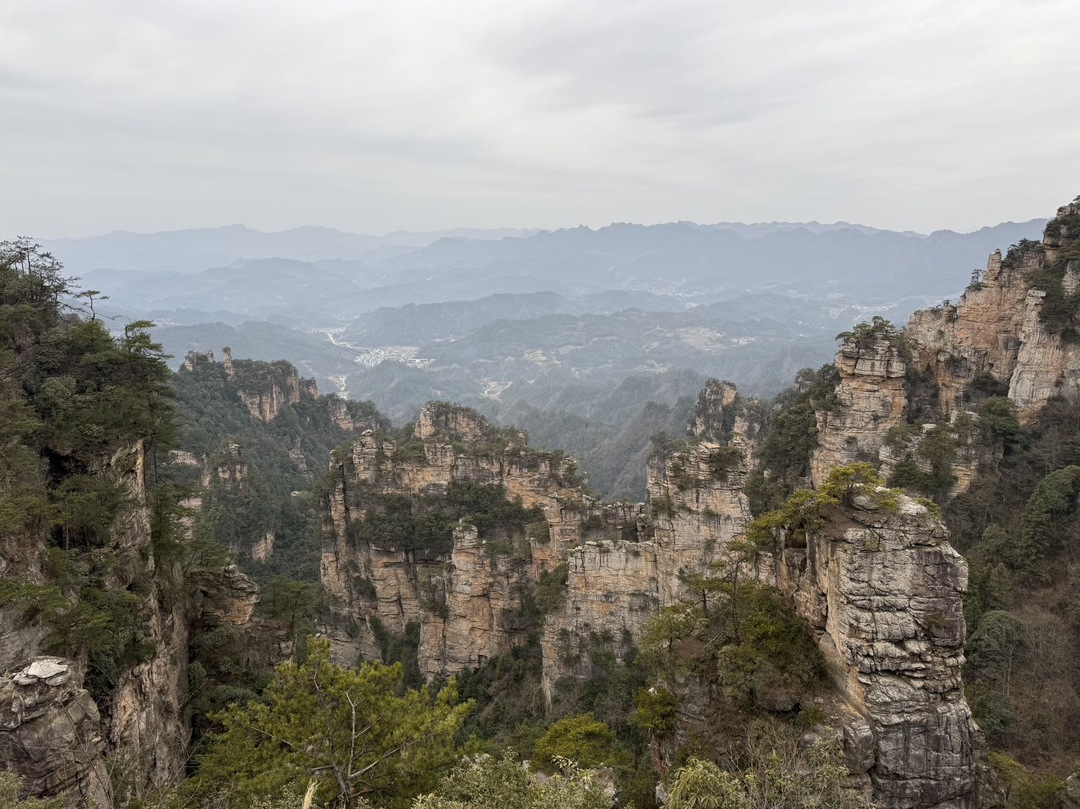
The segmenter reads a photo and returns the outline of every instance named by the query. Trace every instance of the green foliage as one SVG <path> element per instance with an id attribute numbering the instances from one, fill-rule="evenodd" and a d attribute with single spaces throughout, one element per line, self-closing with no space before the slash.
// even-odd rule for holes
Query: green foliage
<path id="1" fill-rule="evenodd" d="M 267 423 L 252 416 L 239 394 L 266 395 L 273 385 L 287 390 L 296 371 L 287 363 L 267 363 L 238 359 L 233 360 L 234 377 L 230 377 L 221 363 L 196 362 L 192 371 L 183 367 L 174 377 L 178 408 L 178 445 L 198 459 L 206 458 L 212 474 L 196 521 L 195 534 L 238 554 L 238 563 L 262 584 L 278 576 L 314 583 L 319 575 L 318 501 L 312 492 L 331 452 L 349 436 L 332 417 L 331 397 L 301 396 L 299 402 L 282 408 L 275 419 Z M 358 429 L 378 429 L 389 425 L 370 402 L 339 402 Z M 275 537 L 273 554 L 262 564 L 251 559 L 251 547 L 268 535 Z M 197 471 L 174 463 L 172 470 L 179 475 L 191 475 L 191 483 L 198 484 Z"/>
<path id="2" fill-rule="evenodd" d="M 804 690 L 821 679 L 824 674 L 824 665 L 820 653 L 809 637 L 805 625 L 778 591 L 746 581 L 732 598 L 738 601 L 738 612 L 725 627 L 724 620 L 727 613 L 720 610 L 712 622 L 706 653 L 713 656 L 716 673 L 725 695 L 743 707 L 751 708 L 772 703 L 772 695 L 795 689 Z"/>
<path id="3" fill-rule="evenodd" d="M 561 607 L 565 601 L 565 587 L 568 576 L 568 567 L 565 563 L 553 569 L 542 573 L 538 581 L 536 598 L 537 608 L 541 614 L 546 615 L 555 611 Z"/>
<path id="4" fill-rule="evenodd" d="M 713 602 L 685 602 L 663 609 L 646 624 L 641 641 L 642 660 L 661 681 L 672 681 L 689 672 L 712 681 L 737 710 L 753 711 L 788 700 L 816 684 L 824 676 L 824 663 L 803 622 L 794 612 L 785 598 L 775 589 L 732 576 L 713 580 Z M 653 718 L 660 722 L 668 702 L 662 695 L 644 702 L 647 709 L 660 713 Z"/>
<path id="5" fill-rule="evenodd" d="M 992 397 L 1007 397 L 1009 387 L 1007 383 L 999 380 L 990 374 L 984 372 L 978 374 L 966 385 L 963 397 L 965 401 L 977 401 Z"/>
<path id="6" fill-rule="evenodd" d="M 555 722 L 537 742 L 533 750 L 532 767 L 548 773 L 557 772 L 561 760 L 572 760 L 585 767 L 619 764 L 624 757 L 618 749 L 616 737 L 607 724 L 596 719 L 592 713 L 566 717 Z"/>
<path id="7" fill-rule="evenodd" d="M 669 800 L 667 805 L 669 809 L 742 809 L 749 806 L 749 801 L 739 777 L 721 770 L 714 763 L 691 757 L 686 764 L 675 772 L 673 783 L 669 791 Z"/>
<path id="8" fill-rule="evenodd" d="M 540 681 L 542 666 L 542 655 L 538 638 L 529 638 L 525 643 L 486 661 L 475 670 L 467 669 L 458 674 L 458 687 L 462 697 L 475 703 L 475 709 L 466 720 L 465 729 L 466 734 L 476 734 L 501 746 L 509 745 L 524 755 L 529 754 L 536 739 L 542 734 L 545 709 Z"/>
<path id="9" fill-rule="evenodd" d="M 453 530 L 461 519 L 466 519 L 477 528 L 480 537 L 490 541 L 505 540 L 526 535 L 527 526 L 544 520 L 542 512 L 536 508 L 525 509 L 519 500 L 509 501 L 502 486 L 487 486 L 464 481 L 455 481 L 449 485 L 444 496 L 409 496 L 390 494 L 362 494 L 367 517 L 351 524 L 354 541 L 366 543 L 377 547 L 430 554 L 448 554 L 453 546 Z"/>
<path id="10" fill-rule="evenodd" d="M 21 609 L 26 619 L 40 619 L 51 630 L 47 640 L 49 652 L 72 656 L 84 650 L 87 654 L 86 687 L 96 699 L 104 703 L 124 668 L 152 658 L 155 648 L 144 640 L 142 633 L 145 601 L 139 593 L 123 589 L 108 589 L 102 579 L 111 578 L 114 555 L 102 552 L 94 556 L 52 548 L 46 553 L 45 566 L 52 580 L 42 584 L 20 578 L 0 579 L 0 606 L 11 604 Z"/>
<path id="11" fill-rule="evenodd" d="M 1021 531 L 1019 539 L 1015 544 L 1012 559 L 1015 569 L 1032 570 L 1060 547 L 1066 537 L 1075 538 L 1077 533 L 1074 519 L 1066 519 L 1074 516 L 1077 508 L 1077 496 L 1080 491 L 1080 466 L 1070 466 L 1050 473 L 1040 482 L 1026 504 L 1021 516 Z"/>
<path id="12" fill-rule="evenodd" d="M 991 688 L 987 683 L 975 683 L 965 689 L 965 697 L 972 711 L 973 716 L 993 747 L 1001 744 L 1007 731 L 1015 723 L 1016 713 L 1012 700 L 997 688 Z"/>
<path id="13" fill-rule="evenodd" d="M 964 602 L 969 641 L 964 676 L 978 720 L 996 748 L 1028 766 L 1060 771 L 1076 757 L 1080 711 L 1072 699 L 1049 695 L 1074 694 L 1080 686 L 1072 665 L 1074 604 L 1077 537 L 1073 467 L 1080 467 L 1080 409 L 1076 401 L 1062 398 L 1049 401 L 1033 421 L 1021 426 L 1008 402 L 998 402 L 993 431 L 1008 441 L 999 463 L 983 468 L 968 492 L 956 496 L 943 510 L 953 544 L 964 553 L 969 565 L 969 588 Z"/>
<path id="14" fill-rule="evenodd" d="M 260 613 L 270 618 L 286 622 L 291 628 L 294 634 L 298 631 L 313 630 L 315 620 L 322 597 L 321 587 L 313 583 L 298 581 L 282 576 L 275 576 L 260 589 L 260 599 L 257 606 Z"/>
<path id="15" fill-rule="evenodd" d="M 849 777 L 839 740 L 819 740 L 802 750 L 797 734 L 775 723 L 755 722 L 749 729 L 745 767 L 738 771 L 725 772 L 711 762 L 693 758 L 672 774 L 668 809 L 800 809 L 813 806 L 822 809 L 870 809 L 871 805 L 857 790 L 848 787 Z"/>
<path id="16" fill-rule="evenodd" d="M 901 431 L 894 428 L 890 432 L 890 444 L 902 450 L 906 445 L 902 436 L 916 437 L 915 454 L 923 463 L 909 456 L 897 463 L 888 481 L 888 486 L 918 492 L 943 502 L 956 482 L 952 467 L 955 460 L 959 437 L 950 424 L 942 423 L 929 430 L 921 430 L 917 425 L 901 425 Z"/>
<path id="17" fill-rule="evenodd" d="M 465 761 L 453 771 L 434 793 L 417 798 L 411 809 L 553 809 L 610 809 L 612 800 L 603 783 L 590 771 L 580 769 L 574 762 L 562 761 L 558 773 L 541 779 L 531 774 L 511 753 L 504 753 L 500 758 L 484 757 Z"/>
<path id="18" fill-rule="evenodd" d="M 347 670 L 330 663 L 328 643 L 313 643 L 307 662 L 281 664 L 258 702 L 231 706 L 215 718 L 223 729 L 210 735 L 196 775 L 184 787 L 194 800 L 218 799 L 222 806 L 245 807 L 258 798 L 271 798 L 299 782 L 318 781 L 317 801 L 355 808 L 361 800 L 372 800 L 386 806 L 407 806 L 416 795 L 435 786 L 440 773 L 455 760 L 455 739 L 470 705 L 457 703 L 453 682 L 435 696 L 425 690 L 402 690 L 402 667 L 368 663 L 357 670 Z"/>
<path id="19" fill-rule="evenodd" d="M 1015 406 L 1009 398 L 1000 396 L 995 396 L 987 399 L 977 407 L 978 425 L 988 441 L 1001 441 L 1006 452 L 1013 452 L 1020 449 L 1025 437 L 1018 421 Z"/>
<path id="20" fill-rule="evenodd" d="M 1040 320 L 1051 333 L 1057 334 L 1068 343 L 1080 340 L 1079 323 L 1077 311 L 1080 306 L 1080 289 L 1067 294 L 1064 287 L 1064 277 L 1068 263 L 1073 260 L 1080 259 L 1080 241 L 1063 247 L 1059 251 L 1055 261 L 1048 265 L 1037 267 L 1028 271 L 1024 279 L 1030 288 L 1042 290 L 1046 293 L 1039 311 Z"/>
<path id="21" fill-rule="evenodd" d="M 823 366 L 816 371 L 805 369 L 798 373 L 794 387 L 780 394 L 764 412 L 764 440 L 760 450 L 756 454 L 759 459 L 758 467 L 749 477 L 746 489 L 754 514 L 760 514 L 778 508 L 795 489 L 805 484 L 809 477 L 811 452 L 818 446 L 816 412 L 820 410 L 833 411 L 840 407 L 834 391 L 840 379 L 837 370 L 832 364 Z"/>
<path id="22" fill-rule="evenodd" d="M 1005 790 L 1007 809 L 1055 809 L 1060 805 L 1059 794 L 1064 787 L 1064 782 L 1054 776 L 1037 776 L 1015 760 L 1003 754 L 991 752 L 989 757 L 991 766 Z"/>
<path id="23" fill-rule="evenodd" d="M 86 685 L 106 713 L 112 688 L 126 670 L 153 657 L 157 650 L 147 637 L 148 595 L 155 592 L 164 604 L 175 592 L 168 577 L 171 521 L 177 494 L 164 468 L 175 436 L 173 394 L 165 355 L 148 334 L 152 324 L 144 320 L 127 324 L 116 338 L 96 318 L 93 309 L 95 291 L 76 291 L 57 260 L 27 240 L 0 243 L 0 534 L 4 539 L 46 545 L 41 581 L 15 578 L 0 580 L 0 601 L 20 607 L 24 620 L 38 620 L 50 629 L 49 650 L 71 656 L 86 655 Z M 153 565 L 143 558 L 134 566 L 128 546 L 139 525 L 136 481 L 145 483 L 149 502 Z M 81 316 L 79 301 L 89 301 L 89 320 Z"/>
<path id="24" fill-rule="evenodd" d="M 27 797 L 20 799 L 19 795 L 21 784 L 20 779 L 13 773 L 0 771 L 0 809 L 64 809 L 67 802 L 65 794 L 47 798 Z"/>
<path id="25" fill-rule="evenodd" d="M 654 687 L 639 689 L 634 696 L 636 711 L 629 721 L 649 734 L 663 735 L 674 731 L 677 725 L 677 712 L 681 701 L 678 697 L 662 687 Z"/>
<path id="26" fill-rule="evenodd" d="M 1020 267 L 1028 257 L 1038 255 L 1042 249 L 1039 241 L 1025 238 L 1009 247 L 1002 261 L 1002 269 L 1019 269 Z"/>
<path id="27" fill-rule="evenodd" d="M 898 490 L 884 488 L 884 481 L 871 464 L 855 463 L 833 469 L 819 490 L 797 489 L 775 510 L 762 515 L 751 522 L 747 530 L 749 540 L 760 548 L 771 550 L 775 544 L 777 531 L 783 529 L 793 533 L 796 542 L 799 534 L 820 530 L 825 524 L 824 508 L 840 505 L 850 507 L 856 495 L 868 498 L 880 508 L 895 510 L 898 505 Z"/>
<path id="28" fill-rule="evenodd" d="M 1026 628 L 1015 616 L 1004 610 L 993 610 L 984 614 L 970 636 L 967 649 L 972 665 L 979 673 L 979 677 L 1001 686 L 1001 690 L 1007 695 L 1010 690 L 1013 677 L 1023 663 L 1028 651 Z"/>
<path id="29" fill-rule="evenodd" d="M 880 341 L 884 340 L 896 347 L 902 359 L 910 359 L 910 350 L 900 331 L 888 320 L 879 316 L 874 316 L 870 323 L 860 322 L 850 331 L 840 332 L 835 339 L 844 343 L 853 342 L 860 351 L 873 350 Z"/>

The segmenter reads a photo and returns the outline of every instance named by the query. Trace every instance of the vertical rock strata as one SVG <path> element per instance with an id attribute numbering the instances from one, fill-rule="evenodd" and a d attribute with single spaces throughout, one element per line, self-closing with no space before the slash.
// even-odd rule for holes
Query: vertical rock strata
<path id="1" fill-rule="evenodd" d="M 546 457 L 532 454 L 507 431 L 494 431 L 468 411 L 429 405 L 412 436 L 423 445 L 397 446 L 371 431 L 358 439 L 347 456 L 336 459 L 340 478 L 329 495 L 329 521 L 323 557 L 323 580 L 336 602 L 337 620 L 329 629 L 340 658 L 378 656 L 373 624 L 402 633 L 410 621 L 419 622 L 421 671 L 428 677 L 475 667 L 521 640 L 514 618 L 523 591 L 562 561 L 568 566 L 562 604 L 545 618 L 541 637 L 543 692 L 548 705 L 558 704 L 561 681 L 594 676 L 590 653 L 601 650 L 623 660 L 652 614 L 688 596 L 687 576 L 706 573 L 712 564 L 739 564 L 736 546 L 745 538 L 750 512 L 743 489 L 751 443 L 735 392 L 715 385 L 689 436 L 649 463 L 650 515 L 633 506 L 598 507 L 562 479 Z M 862 508 L 836 509 L 823 530 L 785 546 L 749 573 L 786 593 L 817 638 L 848 719 L 842 729 L 849 760 L 880 806 L 890 809 L 976 806 L 980 738 L 964 699 L 960 677 L 965 632 L 961 600 L 966 584 L 966 564 L 948 544 L 944 528 L 920 505 L 904 497 L 897 513 L 883 510 L 866 501 Z M 449 554 L 431 557 L 352 541 L 349 523 L 364 519 L 365 492 L 413 495 L 442 492 L 460 480 L 496 485 L 545 513 L 545 536 L 530 536 L 526 552 L 496 551 L 465 521 L 457 527 Z M 857 413 L 882 413 L 889 422 L 903 416 L 903 366 L 893 346 L 878 343 L 869 350 L 850 351 L 844 364 Z M 864 389 L 877 398 L 869 409 L 855 401 Z M 839 421 L 853 430 L 858 419 Z"/>
<path id="2" fill-rule="evenodd" d="M 939 392 L 939 408 L 946 417 L 963 405 L 966 386 L 983 374 L 1007 386 L 1009 398 L 1015 403 L 1022 420 L 1029 421 L 1050 398 L 1059 395 L 1076 395 L 1080 390 L 1080 346 L 1061 323 L 1047 323 L 1044 310 L 1050 295 L 1058 305 L 1062 296 L 1068 297 L 1064 308 L 1076 308 L 1075 293 L 1080 282 L 1080 256 L 1076 253 L 1080 240 L 1080 202 L 1061 207 L 1045 229 L 1043 241 L 1020 246 L 1003 259 L 999 250 L 990 257 L 985 272 L 979 274 L 958 302 L 912 314 L 905 333 L 913 349 L 915 370 L 932 378 Z"/>
<path id="3" fill-rule="evenodd" d="M 945 528 L 920 505 L 904 496 L 896 513 L 891 513 L 857 497 L 861 506 L 837 511 L 824 529 L 808 536 L 804 547 L 783 546 L 776 558 L 775 584 L 792 599 L 798 612 L 813 629 L 827 661 L 831 682 L 850 708 L 867 722 L 874 743 L 869 770 L 876 805 L 883 807 L 974 807 L 979 768 L 980 740 L 962 691 L 961 672 L 965 634 L 961 597 L 967 586 L 967 564 L 948 543 Z"/>
<path id="4" fill-rule="evenodd" d="M 90 695 L 82 688 L 86 659 L 41 658 L 12 678 L 10 686 L 1 687 L 0 708 L 9 718 L 0 723 L 0 760 L 11 763 L 12 770 L 29 780 L 34 791 L 72 787 L 74 799 L 92 798 L 100 809 L 111 807 L 111 791 L 101 755 L 107 750 L 119 766 L 130 766 L 131 783 L 140 793 L 145 787 L 166 785 L 183 774 L 189 732 L 183 717 L 184 684 L 186 680 L 187 626 L 182 600 L 169 597 L 153 580 L 157 572 L 151 541 L 144 452 L 141 441 L 103 461 L 97 475 L 124 484 L 130 504 L 115 519 L 106 550 L 116 559 L 103 584 L 110 590 L 119 591 L 152 582 L 139 604 L 140 637 L 148 653 L 144 662 L 122 669 L 110 693 L 111 711 L 103 718 Z M 36 622 L 13 617 L 9 649 L 15 652 L 4 656 L 5 670 L 30 663 L 43 652 L 51 632 Z M 3 559 L 4 576 L 38 584 L 45 581 L 40 568 L 46 545 L 42 540 L 19 543 L 30 552 Z M 65 739 L 72 742 L 70 752 L 64 749 Z M 38 677 L 46 668 L 55 674 Z M 20 716 L 33 722 L 17 721 Z"/>
<path id="5" fill-rule="evenodd" d="M 209 625 L 225 622 L 245 624 L 258 597 L 258 587 L 233 567 L 221 573 L 205 572 L 202 584 L 211 597 L 194 604 L 185 596 L 179 566 L 163 564 L 155 555 L 145 473 L 145 449 L 140 441 L 103 462 L 97 475 L 124 484 L 128 505 L 120 510 L 108 534 L 110 542 L 101 551 L 114 560 L 101 583 L 110 592 L 140 592 L 138 634 L 142 660 L 122 666 L 101 708 L 83 685 L 88 663 L 84 654 L 71 659 L 40 657 L 53 632 L 39 620 L 27 620 L 15 606 L 3 609 L 4 643 L 0 648 L 0 672 L 16 672 L 7 678 L 0 677 L 0 763 L 23 778 L 31 794 L 68 792 L 73 803 L 111 809 L 113 797 L 105 757 L 112 775 L 140 798 L 150 789 L 171 785 L 184 776 L 191 730 L 186 717 L 189 628 L 194 619 Z M 0 575 L 35 586 L 48 582 L 41 569 L 47 543 L 27 536 L 21 542 L 0 546 Z"/>
<path id="6" fill-rule="evenodd" d="M 817 412 L 818 446 L 811 457 L 811 478 L 815 487 L 820 486 L 834 467 L 858 461 L 876 461 L 889 429 L 904 421 L 907 398 L 905 384 L 906 366 L 897 340 L 884 335 L 872 334 L 861 340 L 853 337 L 845 340 L 836 357 L 836 365 L 840 373 L 840 382 L 836 390 L 836 401 L 834 406 Z"/>
<path id="7" fill-rule="evenodd" d="M 336 456 L 332 468 L 336 481 L 327 496 L 327 523 L 321 561 L 321 579 L 332 600 L 333 619 L 325 631 L 333 639 L 336 658 L 346 662 L 378 656 L 378 631 L 405 633 L 410 622 L 420 623 L 419 664 L 424 674 L 450 673 L 475 666 L 504 651 L 521 638 L 520 612 L 525 598 L 542 574 L 562 564 L 569 550 L 591 534 L 637 534 L 638 508 L 599 507 L 583 493 L 572 463 L 558 456 L 529 450 L 521 433 L 494 428 L 471 410 L 435 403 L 424 409 L 410 439 L 400 445 L 369 429 L 359 437 L 346 455 Z M 440 497 L 456 482 L 501 489 L 507 499 L 542 514 L 542 521 L 528 527 L 527 535 L 503 538 L 499 543 L 480 537 L 475 527 L 463 522 L 454 530 L 452 547 L 444 552 L 405 547 L 393 538 L 378 542 L 355 541 L 356 526 L 364 521 L 371 503 L 383 496 L 413 498 Z"/>

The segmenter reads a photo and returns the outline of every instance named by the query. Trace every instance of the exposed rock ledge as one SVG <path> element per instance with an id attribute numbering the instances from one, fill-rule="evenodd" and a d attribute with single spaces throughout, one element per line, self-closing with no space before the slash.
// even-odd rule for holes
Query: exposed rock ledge
<path id="1" fill-rule="evenodd" d="M 102 755 L 105 747 L 101 718 L 92 698 L 76 679 L 76 668 L 61 657 L 38 657 L 28 666 L 9 677 L 0 677 L 0 759 L 8 769 L 22 778 L 29 794 L 54 794 L 65 791 L 78 803 L 103 809 L 112 806 L 111 788 Z"/>

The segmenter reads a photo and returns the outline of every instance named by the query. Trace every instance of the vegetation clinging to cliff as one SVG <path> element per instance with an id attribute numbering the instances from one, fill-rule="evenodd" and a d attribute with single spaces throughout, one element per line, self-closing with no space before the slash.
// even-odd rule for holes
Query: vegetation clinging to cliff
<path id="1" fill-rule="evenodd" d="M 839 406 L 835 393 L 840 374 L 833 364 L 827 364 L 815 371 L 808 369 L 801 370 L 796 377 L 795 385 L 782 393 L 765 410 L 765 440 L 756 455 L 758 462 L 757 467 L 748 478 L 746 490 L 753 512 L 759 514 L 775 509 L 797 488 L 809 480 L 811 454 L 818 444 L 816 410 L 832 410 Z"/>
<path id="2" fill-rule="evenodd" d="M 62 274 L 61 264 L 38 246 L 24 240 L 0 243 L 0 446 L 0 540 L 45 544 L 44 582 L 21 577 L 0 579 L 0 603 L 19 607 L 27 619 L 42 619 L 51 629 L 50 647 L 65 654 L 87 653 L 87 683 L 96 697 L 105 698 L 122 671 L 153 656 L 153 646 L 145 642 L 141 631 L 147 595 L 156 585 L 147 572 L 129 574 L 113 544 L 121 532 L 133 530 L 119 518 L 140 508 L 133 485 L 146 457 L 145 478 L 150 497 L 152 542 L 158 552 L 170 545 L 169 497 L 158 497 L 170 484 L 164 474 L 165 458 L 173 437 L 170 375 L 159 347 L 149 338 L 147 322 L 129 323 L 115 339 L 92 313 L 93 292 L 80 293 Z M 90 300 L 89 311 L 81 312 L 79 300 Z"/>
<path id="3" fill-rule="evenodd" d="M 173 377 L 177 393 L 179 432 L 177 445 L 195 458 L 195 468 L 174 464 L 174 470 L 196 484 L 204 461 L 210 474 L 195 527 L 196 534 L 238 554 L 241 567 L 263 583 L 278 575 L 313 582 L 318 578 L 317 520 L 311 491 L 332 450 L 348 435 L 331 415 L 331 397 L 305 398 L 283 409 L 268 424 L 252 416 L 238 394 L 246 384 L 249 392 L 266 392 L 257 385 L 296 373 L 290 365 L 239 360 L 232 362 L 237 376 L 230 377 L 221 363 L 196 362 L 193 370 L 182 369 Z M 370 402 L 339 402 L 358 429 L 389 426 Z M 261 563 L 250 558 L 253 545 L 269 536 L 274 538 L 273 553 Z M 233 473 L 242 473 L 243 480 L 232 480 Z"/>

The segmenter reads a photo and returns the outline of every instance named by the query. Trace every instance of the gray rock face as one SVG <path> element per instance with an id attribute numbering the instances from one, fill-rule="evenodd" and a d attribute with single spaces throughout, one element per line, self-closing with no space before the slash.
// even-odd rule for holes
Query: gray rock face
<path id="1" fill-rule="evenodd" d="M 105 748 L 101 719 L 96 705 L 88 693 L 75 680 L 76 670 L 63 658 L 41 657 L 11 677 L 0 678 L 0 759 L 6 768 L 21 777 L 30 794 L 54 794 L 66 791 L 78 803 L 106 809 L 112 805 L 111 789 L 102 754 Z"/>
<path id="2" fill-rule="evenodd" d="M 850 764 L 861 761 L 872 782 L 874 803 L 885 809 L 977 807 L 982 742 L 963 694 L 961 675 L 965 632 L 961 598 L 967 586 L 967 564 L 949 544 L 945 530 L 922 506 L 903 496 L 896 513 L 861 501 L 851 510 L 838 511 L 825 530 L 807 537 L 806 547 L 783 548 L 777 558 L 776 581 L 815 630 L 836 690 L 866 722 L 865 728 L 849 728 L 844 735 Z"/>

